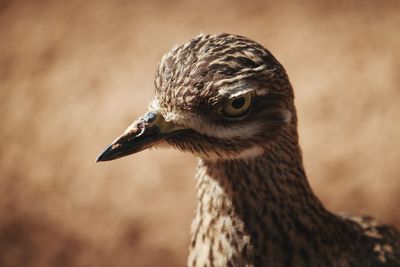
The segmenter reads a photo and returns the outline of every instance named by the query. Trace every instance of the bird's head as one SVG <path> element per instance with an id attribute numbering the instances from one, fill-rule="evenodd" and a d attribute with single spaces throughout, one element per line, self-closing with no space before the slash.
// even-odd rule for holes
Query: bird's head
<path id="1" fill-rule="evenodd" d="M 192 153 L 206 160 L 225 160 L 251 157 L 262 153 L 281 136 L 289 136 L 296 128 L 296 116 L 293 101 L 293 91 L 284 68 L 273 56 L 270 52 L 255 42 L 240 36 L 227 34 L 201 35 L 178 47 L 163 56 L 156 72 L 155 81 L 155 97 L 149 107 L 149 111 L 138 119 L 99 156 L 98 161 L 107 161 L 135 153 L 150 147 L 169 146 Z"/>

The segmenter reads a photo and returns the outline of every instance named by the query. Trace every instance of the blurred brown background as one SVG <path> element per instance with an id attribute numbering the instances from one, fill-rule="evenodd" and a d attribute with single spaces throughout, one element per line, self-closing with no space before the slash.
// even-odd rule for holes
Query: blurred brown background
<path id="1" fill-rule="evenodd" d="M 277 1 L 53 1 L 3 1 L 0 5 L 0 267 L 29 266 L 117 266 L 185 266 L 190 224 L 195 202 L 193 175 L 196 161 L 192 156 L 172 151 L 148 151 L 110 163 L 94 164 L 97 154 L 145 109 L 153 94 L 153 75 L 160 57 L 174 45 L 179 44 L 200 33 L 230 32 L 247 36 L 267 46 L 286 67 L 295 89 L 300 122 L 299 128 L 306 167 L 313 188 L 329 209 L 371 215 L 384 222 L 400 226 L 400 1 L 308 1 L 285 3 Z"/>

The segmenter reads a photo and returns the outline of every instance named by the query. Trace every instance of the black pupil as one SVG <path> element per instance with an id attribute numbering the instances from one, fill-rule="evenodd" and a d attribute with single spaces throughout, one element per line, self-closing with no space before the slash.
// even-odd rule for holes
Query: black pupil
<path id="1" fill-rule="evenodd" d="M 232 107 L 235 109 L 239 109 L 243 107 L 245 103 L 245 99 L 244 97 L 240 97 L 235 99 L 232 101 Z"/>

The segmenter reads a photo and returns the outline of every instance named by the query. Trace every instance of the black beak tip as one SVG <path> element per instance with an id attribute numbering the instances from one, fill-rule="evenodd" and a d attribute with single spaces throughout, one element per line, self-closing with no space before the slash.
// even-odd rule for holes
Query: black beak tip
<path id="1" fill-rule="evenodd" d="M 113 158 L 109 156 L 111 156 L 112 149 L 113 151 L 112 145 L 108 146 L 98 157 L 97 156 L 96 163 L 98 162 L 107 161 L 114 159 Z"/>

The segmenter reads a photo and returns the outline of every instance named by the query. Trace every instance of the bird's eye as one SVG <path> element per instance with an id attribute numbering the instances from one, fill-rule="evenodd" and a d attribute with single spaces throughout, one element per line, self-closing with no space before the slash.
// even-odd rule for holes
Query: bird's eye
<path id="1" fill-rule="evenodd" d="M 236 118 L 240 117 L 246 114 L 250 107 L 252 102 L 252 94 L 247 94 L 245 95 L 239 96 L 235 98 L 230 99 L 227 104 L 223 107 L 222 112 L 224 115 L 229 117 Z"/>

